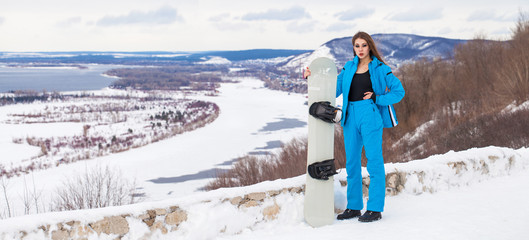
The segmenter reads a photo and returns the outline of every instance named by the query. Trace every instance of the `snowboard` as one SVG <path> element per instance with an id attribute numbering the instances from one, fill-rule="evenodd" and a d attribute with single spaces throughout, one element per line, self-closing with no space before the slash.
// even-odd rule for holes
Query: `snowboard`
<path id="1" fill-rule="evenodd" d="M 334 220 L 334 180 L 331 175 L 327 180 L 316 179 L 312 177 L 307 173 L 304 204 L 304 213 L 305 221 L 313 227 L 317 227 L 332 224 Z M 321 57 L 314 60 L 309 66 L 311 74 L 308 78 L 308 106 L 311 106 L 314 102 L 327 101 L 335 107 L 335 102 L 337 71 L 335 64 L 330 58 Z M 325 122 L 310 115 L 308 117 L 308 142 L 307 167 L 314 163 L 334 158 L 334 124 Z"/>

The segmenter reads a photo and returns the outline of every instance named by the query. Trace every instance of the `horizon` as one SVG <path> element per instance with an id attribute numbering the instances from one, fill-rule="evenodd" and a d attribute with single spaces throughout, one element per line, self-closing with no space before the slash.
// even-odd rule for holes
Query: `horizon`
<path id="1" fill-rule="evenodd" d="M 110 2 L 103 0 L 71 3 L 67 0 L 52 0 L 44 2 L 33 0 L 22 0 L 3 5 L 0 11 L 0 52 L 29 52 L 116 51 L 120 52 L 157 51 L 171 52 L 210 51 L 234 51 L 254 49 L 296 49 L 301 50 L 314 49 L 329 40 L 352 35 L 359 31 L 375 34 L 401 33 L 455 39 L 471 39 L 478 35 L 493 40 L 509 40 L 518 19 L 529 10 L 529 2 L 522 0 L 505 0 L 499 5 L 497 1 L 485 0 L 477 4 L 463 1 L 449 0 L 439 3 L 422 3 L 412 0 L 398 2 L 383 0 L 373 3 L 354 4 L 345 0 L 334 0 L 324 3 L 314 0 L 295 0 L 288 2 L 273 0 L 267 2 L 231 0 L 221 2 L 210 0 L 168 2 L 164 0 L 143 1 L 139 0 L 117 0 Z"/>
<path id="2" fill-rule="evenodd" d="M 190 51 L 180 50 L 176 51 L 156 50 L 143 50 L 123 51 L 111 50 L 107 51 L 97 50 L 74 50 L 70 51 L 66 50 L 54 51 L 0 51 L 0 53 L 139 53 L 174 53 L 204 53 L 209 52 L 238 51 L 267 50 L 275 50 L 308 51 L 312 51 L 318 49 L 298 49 L 276 48 L 253 48 L 251 49 L 244 49 L 226 50 L 222 49 L 212 50 L 204 50 Z M 465 39 L 459 38 L 450 38 L 439 36 L 429 36 L 407 33 L 375 33 L 369 35 L 373 36 L 380 35 L 409 35 L 428 38 L 440 38 L 450 40 L 461 40 L 466 41 L 476 39 L 474 38 Z M 320 46 L 324 45 L 324 44 L 337 39 L 350 38 L 354 37 L 352 36 L 354 35 L 348 36 L 337 37 L 324 42 L 320 44 Z M 494 39 L 488 39 L 486 40 L 497 41 Z M 503 41 L 502 39 L 498 41 Z"/>

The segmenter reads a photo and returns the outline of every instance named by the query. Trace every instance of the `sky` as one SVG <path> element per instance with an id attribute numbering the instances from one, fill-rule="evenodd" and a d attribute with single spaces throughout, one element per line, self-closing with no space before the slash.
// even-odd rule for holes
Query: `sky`
<path id="1" fill-rule="evenodd" d="M 365 31 L 371 34 L 380 33 L 403 33 L 461 39 L 470 39 L 482 34 L 491 39 L 505 40 L 509 38 L 521 12 L 529 12 L 529 0 L 481 0 L 477 1 L 451 0 L 438 1 L 390 0 L 373 1 L 343 0 L 268 0 L 264 1 L 246 0 L 51 0 L 0 0 L 0 51 L 187 51 L 263 49 L 314 49 L 335 38 L 351 36 L 358 31 Z"/>

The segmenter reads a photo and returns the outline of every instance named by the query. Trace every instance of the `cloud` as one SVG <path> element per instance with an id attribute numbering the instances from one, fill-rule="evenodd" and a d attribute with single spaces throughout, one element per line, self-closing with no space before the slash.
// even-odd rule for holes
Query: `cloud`
<path id="1" fill-rule="evenodd" d="M 250 28 L 250 25 L 246 24 L 247 23 L 235 22 L 215 22 L 214 25 L 216 28 L 222 31 L 240 31 L 245 30 Z"/>
<path id="2" fill-rule="evenodd" d="M 353 28 L 357 25 L 355 24 L 350 24 L 336 23 L 331 25 L 325 29 L 328 32 L 337 32 L 348 31 L 353 32 Z"/>
<path id="3" fill-rule="evenodd" d="M 2 25 L 4 21 L 4 18 L 0 16 L 0 25 Z"/>
<path id="4" fill-rule="evenodd" d="M 215 16 L 210 17 L 208 20 L 213 22 L 217 22 L 222 21 L 230 17 L 230 14 L 228 13 L 222 13 L 224 14 L 220 14 Z"/>
<path id="5" fill-rule="evenodd" d="M 300 34 L 312 32 L 315 30 L 316 21 L 303 22 L 293 21 L 294 22 L 290 22 L 286 27 L 286 30 L 290 33 L 296 33 Z"/>
<path id="6" fill-rule="evenodd" d="M 177 10 L 169 6 L 165 6 L 153 11 L 144 12 L 135 10 L 126 15 L 118 16 L 106 16 L 102 18 L 97 21 L 97 25 L 102 26 L 124 25 L 133 24 L 169 24 L 173 23 L 177 21 L 183 21 L 183 18 L 178 14 Z"/>
<path id="7" fill-rule="evenodd" d="M 357 7 L 359 8 L 354 8 L 341 12 L 335 14 L 334 16 L 338 18 L 339 20 L 344 21 L 348 21 L 360 18 L 368 17 L 372 15 L 373 14 L 375 10 L 373 8 Z"/>
<path id="8" fill-rule="evenodd" d="M 512 22 L 516 21 L 516 14 L 499 14 L 494 10 L 480 10 L 473 12 L 467 19 L 467 21 L 493 21 L 508 22 Z"/>
<path id="9" fill-rule="evenodd" d="M 307 18 L 311 18 L 310 14 L 302 7 L 296 6 L 287 9 L 270 9 L 264 12 L 254 13 L 249 13 L 243 16 L 242 20 L 248 21 L 265 20 L 275 20 L 284 21 L 300 19 Z"/>
<path id="10" fill-rule="evenodd" d="M 397 13 L 390 16 L 389 15 L 389 20 L 400 21 L 421 21 L 434 20 L 442 18 L 442 9 L 438 8 L 423 9 L 419 8 L 413 8 L 415 9 L 410 9 L 406 11 Z"/>
<path id="11" fill-rule="evenodd" d="M 73 26 L 82 22 L 82 18 L 80 17 L 73 17 L 66 19 L 62 21 L 57 22 L 57 24 L 56 25 L 60 27 L 69 27 Z"/>

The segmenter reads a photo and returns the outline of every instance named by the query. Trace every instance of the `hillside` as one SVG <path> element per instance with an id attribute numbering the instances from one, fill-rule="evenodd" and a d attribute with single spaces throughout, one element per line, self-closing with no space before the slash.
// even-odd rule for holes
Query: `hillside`
<path id="1" fill-rule="evenodd" d="M 408 34 L 373 34 L 372 36 L 376 43 L 379 50 L 388 64 L 393 67 L 397 67 L 403 63 L 417 60 L 423 58 L 433 59 L 436 58 L 444 58 L 453 54 L 454 47 L 468 41 L 466 40 L 451 39 L 438 37 L 430 37 Z M 312 60 L 318 57 L 328 57 L 335 60 L 337 66 L 342 66 L 353 58 L 353 53 L 352 36 L 349 36 L 328 41 L 312 52 L 301 54 L 290 60 L 284 64 L 283 68 L 295 71 L 299 71 L 300 66 L 308 66 Z"/>

